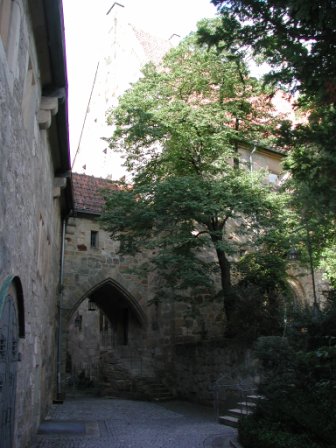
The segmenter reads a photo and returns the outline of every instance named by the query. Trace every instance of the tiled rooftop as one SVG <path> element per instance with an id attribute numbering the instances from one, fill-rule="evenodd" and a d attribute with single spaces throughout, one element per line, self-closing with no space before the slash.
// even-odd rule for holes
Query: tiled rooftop
<path id="1" fill-rule="evenodd" d="M 142 47 L 145 55 L 146 62 L 152 62 L 156 65 L 160 63 L 163 57 L 172 47 L 172 45 L 170 41 L 148 33 L 140 29 L 133 25 L 130 25 L 133 31 L 135 36 L 139 43 Z"/>
<path id="2" fill-rule="evenodd" d="M 104 205 L 104 200 L 101 191 L 105 189 L 118 189 L 118 185 L 117 183 L 106 179 L 89 176 L 84 174 L 72 173 L 72 180 L 74 203 L 74 211 L 77 212 L 99 215 L 101 212 Z"/>

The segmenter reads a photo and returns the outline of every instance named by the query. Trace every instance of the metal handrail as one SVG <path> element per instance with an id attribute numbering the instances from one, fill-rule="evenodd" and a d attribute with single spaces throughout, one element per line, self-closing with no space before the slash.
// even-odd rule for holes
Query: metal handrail
<path id="1" fill-rule="evenodd" d="M 217 420 L 220 413 L 221 394 L 223 390 L 237 392 L 239 396 L 239 405 L 241 410 L 246 409 L 248 400 L 247 398 L 249 394 L 255 393 L 257 389 L 256 386 L 253 386 L 244 382 L 228 382 L 228 377 L 222 374 L 212 385 L 209 389 L 213 391 L 214 395 L 214 406 Z"/>

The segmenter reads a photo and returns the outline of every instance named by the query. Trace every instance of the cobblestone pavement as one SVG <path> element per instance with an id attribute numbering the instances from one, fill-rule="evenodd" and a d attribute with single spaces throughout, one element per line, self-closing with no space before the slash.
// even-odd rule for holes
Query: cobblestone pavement
<path id="1" fill-rule="evenodd" d="M 229 439 L 237 434 L 234 429 L 217 424 L 213 409 L 179 401 L 163 403 L 158 403 L 116 399 L 81 398 L 81 399 L 66 400 L 63 404 L 53 405 L 46 420 L 41 426 L 40 431 L 46 432 L 36 436 L 30 448 L 156 448 L 229 448 Z"/>

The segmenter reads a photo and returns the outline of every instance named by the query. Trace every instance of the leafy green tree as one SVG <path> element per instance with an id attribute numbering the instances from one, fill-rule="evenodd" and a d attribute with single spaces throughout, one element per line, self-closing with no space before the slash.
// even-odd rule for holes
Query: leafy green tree
<path id="1" fill-rule="evenodd" d="M 321 262 L 331 278 L 336 277 L 335 264 L 330 256 L 331 252 L 328 248 L 335 245 L 335 236 L 331 238 L 332 230 L 335 226 L 336 199 L 336 153 L 335 149 L 336 117 L 335 101 L 336 97 L 336 3 L 332 0 L 317 1 L 311 2 L 303 0 L 211 0 L 219 8 L 221 20 L 216 26 L 210 26 L 204 21 L 199 30 L 199 40 L 215 47 L 225 48 L 234 55 L 250 52 L 259 60 L 266 61 L 270 66 L 270 72 L 265 75 L 265 81 L 300 95 L 296 106 L 306 118 L 297 126 L 285 121 L 280 128 L 278 144 L 288 149 L 288 157 L 284 166 L 292 173 L 292 179 L 289 186 L 294 193 L 292 204 L 304 218 L 309 229 L 314 229 L 316 243 L 313 247 L 315 255 L 323 255 Z"/>
<path id="2" fill-rule="evenodd" d="M 134 253 L 145 250 L 151 254 L 150 264 L 143 268 L 154 269 L 160 274 L 165 286 L 178 290 L 214 287 L 215 273 L 219 274 L 227 319 L 231 317 L 234 306 L 231 275 L 232 260 L 238 255 L 242 245 L 249 247 L 261 243 L 264 228 L 278 226 L 281 207 L 280 200 L 264 183 L 264 174 L 252 174 L 239 159 L 239 147 L 247 141 L 270 142 L 272 137 L 271 129 L 275 125 L 268 93 L 257 80 L 249 77 L 247 69 L 241 58 L 197 44 L 195 35 L 191 35 L 167 55 L 158 69 L 152 64 L 145 66 L 142 78 L 121 97 L 117 108 L 111 112 L 109 120 L 115 127 L 110 146 L 124 152 L 126 165 L 134 176 L 132 186 L 108 194 L 102 222 L 113 238 L 120 240 L 122 253 Z M 209 258 L 210 247 L 214 256 Z M 165 292 L 161 286 L 160 296 Z"/>
<path id="3" fill-rule="evenodd" d="M 311 2 L 303 0 L 212 0 L 212 3 L 218 7 L 222 15 L 222 26 L 217 28 L 216 33 L 212 33 L 212 42 L 225 41 L 229 47 L 234 48 L 239 43 L 252 47 L 256 55 L 262 55 L 267 62 L 275 69 L 271 76 L 284 84 L 295 84 L 300 91 L 314 100 L 318 99 L 322 103 L 334 104 L 336 97 L 336 83 L 335 79 L 336 61 L 336 5 L 334 0 L 319 0 Z"/>

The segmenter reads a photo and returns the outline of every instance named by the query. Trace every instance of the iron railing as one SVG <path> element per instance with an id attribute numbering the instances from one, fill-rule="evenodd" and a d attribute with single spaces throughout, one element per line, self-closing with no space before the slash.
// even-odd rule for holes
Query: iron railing
<path id="1" fill-rule="evenodd" d="M 249 396 L 255 394 L 257 390 L 256 385 L 250 381 L 242 380 L 235 381 L 225 375 L 221 375 L 210 387 L 214 396 L 214 406 L 217 420 L 222 412 L 232 407 L 247 411 L 249 408 Z"/>

